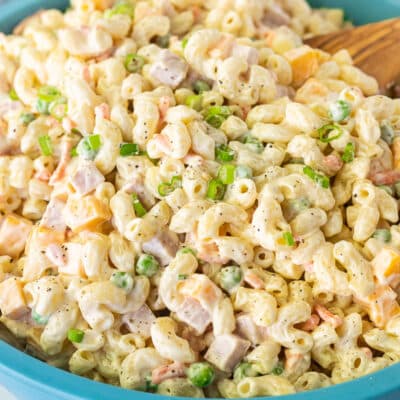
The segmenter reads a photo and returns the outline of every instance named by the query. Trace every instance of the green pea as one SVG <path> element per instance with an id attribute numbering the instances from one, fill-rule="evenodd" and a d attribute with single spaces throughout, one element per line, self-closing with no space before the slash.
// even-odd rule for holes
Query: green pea
<path id="1" fill-rule="evenodd" d="M 220 285 L 224 290 L 229 291 L 240 284 L 242 280 L 242 272 L 239 266 L 228 266 L 223 268 L 222 268 L 219 274 L 219 277 Z"/>
<path id="2" fill-rule="evenodd" d="M 139 275 L 143 275 L 149 277 L 150 277 L 156 274 L 159 268 L 159 264 L 157 260 L 156 260 L 154 256 L 146 254 L 142 254 L 139 258 L 136 265 L 136 271 Z"/>
<path id="3" fill-rule="evenodd" d="M 209 363 L 203 362 L 194 363 L 188 368 L 187 372 L 187 376 L 190 381 L 194 386 L 202 388 L 210 385 L 213 381 L 215 377 L 215 373 L 213 367 Z"/>

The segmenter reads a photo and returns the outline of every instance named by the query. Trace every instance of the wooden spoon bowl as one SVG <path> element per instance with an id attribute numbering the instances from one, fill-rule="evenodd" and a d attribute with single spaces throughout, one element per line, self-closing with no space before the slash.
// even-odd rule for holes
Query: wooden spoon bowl
<path id="1" fill-rule="evenodd" d="M 305 42 L 312 47 L 318 48 L 332 54 L 342 49 L 347 49 L 354 60 L 354 64 L 368 74 L 373 76 L 377 79 L 382 93 L 387 93 L 400 78 L 400 18 L 396 18 L 353 28 L 344 30 L 325 35 L 316 36 L 306 40 Z"/>

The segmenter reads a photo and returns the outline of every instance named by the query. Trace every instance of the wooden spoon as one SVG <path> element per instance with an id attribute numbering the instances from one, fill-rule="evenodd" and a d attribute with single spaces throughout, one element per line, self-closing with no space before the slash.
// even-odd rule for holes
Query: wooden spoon
<path id="1" fill-rule="evenodd" d="M 344 30 L 324 35 L 316 36 L 304 41 L 312 47 L 319 48 L 332 54 L 342 49 L 347 49 L 353 58 L 355 65 L 376 78 L 382 92 L 387 94 L 394 85 L 399 82 L 400 74 L 400 18 L 396 18 L 353 28 Z"/>

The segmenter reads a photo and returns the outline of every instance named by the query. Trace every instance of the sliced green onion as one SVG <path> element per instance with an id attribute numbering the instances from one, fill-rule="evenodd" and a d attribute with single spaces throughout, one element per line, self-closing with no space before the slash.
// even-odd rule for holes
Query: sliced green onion
<path id="1" fill-rule="evenodd" d="M 197 111 L 200 111 L 202 108 L 202 99 L 203 101 L 202 95 L 197 95 L 193 94 L 195 95 L 189 95 L 185 100 L 185 105 Z"/>
<path id="2" fill-rule="evenodd" d="M 400 198 L 400 182 L 396 182 L 394 185 L 394 191 L 397 198 Z"/>
<path id="3" fill-rule="evenodd" d="M 156 260 L 154 256 L 146 254 L 142 254 L 139 258 L 136 265 L 136 271 L 139 275 L 143 275 L 149 277 L 153 276 L 154 275 L 158 272 L 159 268 L 159 264 L 157 260 Z"/>
<path id="4" fill-rule="evenodd" d="M 196 252 L 192 248 L 186 247 L 184 247 L 180 249 L 179 248 L 178 253 L 183 254 L 189 254 L 189 253 L 195 256 L 196 256 Z"/>
<path id="5" fill-rule="evenodd" d="M 303 169 L 303 173 L 309 177 L 312 180 L 324 188 L 329 188 L 330 184 L 329 178 L 326 176 L 322 174 L 320 174 L 314 171 L 311 167 L 307 166 L 306 165 Z"/>
<path id="6" fill-rule="evenodd" d="M 236 154 L 234 150 L 233 150 L 229 147 L 227 145 L 221 144 L 222 145 L 217 145 L 215 149 L 215 155 L 217 159 L 218 160 L 222 162 L 228 162 L 233 160 Z"/>
<path id="7" fill-rule="evenodd" d="M 31 314 L 32 318 L 37 324 L 42 325 L 46 325 L 49 319 L 50 318 L 42 316 L 39 314 L 34 310 L 32 310 Z"/>
<path id="8" fill-rule="evenodd" d="M 50 103 L 46 101 L 39 99 L 38 100 L 36 104 L 36 108 L 37 110 L 40 114 L 49 115 L 49 109 Z"/>
<path id="9" fill-rule="evenodd" d="M 344 149 L 344 151 L 341 157 L 342 161 L 346 163 L 349 163 L 353 161 L 355 156 L 355 147 L 353 143 L 352 142 L 348 142 L 350 143 L 347 143 Z"/>
<path id="10" fill-rule="evenodd" d="M 384 243 L 388 243 L 390 242 L 392 237 L 389 229 L 377 229 L 372 236 L 372 237 L 381 241 Z"/>
<path id="11" fill-rule="evenodd" d="M 381 137 L 388 145 L 392 145 L 395 135 L 394 131 L 391 125 L 386 121 L 381 125 L 380 130 L 381 128 Z"/>
<path id="12" fill-rule="evenodd" d="M 14 88 L 12 88 L 9 92 L 9 98 L 14 101 L 18 101 L 19 99 L 19 98 Z"/>
<path id="13" fill-rule="evenodd" d="M 96 156 L 101 146 L 101 140 L 100 135 L 91 135 L 84 137 L 79 143 L 77 147 L 77 154 L 83 158 L 89 160 L 93 160 Z"/>
<path id="14" fill-rule="evenodd" d="M 128 1 L 120 1 L 115 4 L 112 8 L 105 11 L 104 15 L 106 18 L 110 18 L 114 16 L 115 15 L 127 15 L 132 18 L 134 18 L 134 8 L 133 4 Z"/>
<path id="15" fill-rule="evenodd" d="M 163 183 L 159 184 L 158 188 L 158 192 L 162 197 L 166 196 L 171 193 L 176 189 L 182 187 L 182 177 L 180 176 L 174 176 L 169 183 Z"/>
<path id="16" fill-rule="evenodd" d="M 343 130 L 339 125 L 335 124 L 328 124 L 318 129 L 319 139 L 320 141 L 324 143 L 328 143 L 339 138 L 343 135 Z"/>
<path id="17" fill-rule="evenodd" d="M 48 109 L 50 115 L 59 120 L 61 120 L 67 115 L 68 109 L 67 99 L 66 99 L 62 97 L 50 103 Z"/>
<path id="18" fill-rule="evenodd" d="M 240 267 L 236 266 L 228 266 L 223 268 L 222 268 L 218 275 L 219 285 L 220 283 L 221 288 L 229 292 L 230 291 L 241 283 L 242 279 L 242 272 Z"/>
<path id="19" fill-rule="evenodd" d="M 284 373 L 284 368 L 282 363 L 281 362 L 277 362 L 279 363 L 273 368 L 271 372 L 273 373 L 271 374 L 278 375 L 282 375 L 283 371 Z"/>
<path id="20" fill-rule="evenodd" d="M 138 145 L 133 143 L 124 143 L 120 145 L 120 155 L 125 157 L 126 156 L 138 155 L 140 154 L 140 150 Z"/>
<path id="21" fill-rule="evenodd" d="M 125 68 L 130 72 L 133 73 L 141 71 L 141 70 L 145 63 L 145 59 L 141 56 L 137 54 L 129 54 L 125 56 L 124 64 Z"/>
<path id="22" fill-rule="evenodd" d="M 155 42 L 159 47 L 163 48 L 167 48 L 169 47 L 170 39 L 170 35 L 169 34 L 162 36 L 158 36 L 156 37 Z"/>
<path id="23" fill-rule="evenodd" d="M 44 156 L 51 156 L 53 153 L 51 141 L 50 137 L 48 135 L 38 136 L 38 141 L 41 151 Z"/>
<path id="24" fill-rule="evenodd" d="M 68 330 L 67 336 L 69 341 L 76 343 L 81 343 L 83 340 L 85 334 L 83 330 L 77 329 L 72 328 Z"/>
<path id="25" fill-rule="evenodd" d="M 235 171 L 235 177 L 238 178 L 252 178 L 253 174 L 252 170 L 249 166 L 245 165 L 237 165 Z"/>
<path id="26" fill-rule="evenodd" d="M 255 377 L 258 375 L 253 366 L 253 365 L 247 362 L 242 362 L 235 368 L 233 376 L 234 381 L 238 382 L 239 381 L 247 377 Z"/>
<path id="27" fill-rule="evenodd" d="M 378 185 L 379 188 L 383 190 L 391 196 L 395 195 L 394 194 L 392 187 L 385 185 Z"/>
<path id="28" fill-rule="evenodd" d="M 212 126 L 219 129 L 222 124 L 232 113 L 231 109 L 227 106 L 211 106 L 205 110 L 204 115 L 206 122 Z"/>
<path id="29" fill-rule="evenodd" d="M 77 157 L 79 155 L 77 151 L 77 147 L 75 147 L 71 149 L 70 154 L 71 157 Z"/>
<path id="30" fill-rule="evenodd" d="M 213 179 L 209 182 L 207 190 L 206 197 L 213 200 L 222 200 L 225 194 L 226 187 L 225 186 L 219 179 Z"/>
<path id="31" fill-rule="evenodd" d="M 295 244 L 295 242 L 292 233 L 288 232 L 284 232 L 282 236 L 284 241 L 287 246 L 294 246 Z"/>
<path id="32" fill-rule="evenodd" d="M 44 86 L 43 86 L 38 89 L 38 98 L 41 100 L 49 103 L 54 101 L 58 99 L 61 95 L 61 93 L 56 87 L 52 86 L 46 86 L 48 85 Z"/>
<path id="33" fill-rule="evenodd" d="M 189 39 L 190 38 L 187 37 L 183 38 L 181 43 L 182 49 L 185 49 L 187 45 Z"/>
<path id="34" fill-rule="evenodd" d="M 243 139 L 243 143 L 249 148 L 253 151 L 259 154 L 260 152 L 261 154 L 264 150 L 264 146 L 262 142 L 253 136 L 251 135 L 245 135 Z"/>
<path id="35" fill-rule="evenodd" d="M 219 168 L 218 175 L 218 179 L 224 184 L 231 184 L 234 182 L 235 178 L 235 171 L 236 167 L 234 165 L 230 164 L 224 164 Z"/>
<path id="36" fill-rule="evenodd" d="M 204 81 L 200 80 L 196 80 L 198 81 L 194 82 L 193 87 L 194 92 L 198 94 L 202 94 L 203 92 L 210 91 L 211 89 L 208 83 Z"/>
<path id="37" fill-rule="evenodd" d="M 145 392 L 154 393 L 156 392 L 158 388 L 158 384 L 153 383 L 151 375 L 149 376 L 147 376 L 145 382 L 145 386 L 144 390 Z"/>
<path id="38" fill-rule="evenodd" d="M 348 118 L 351 112 L 351 106 L 349 102 L 343 100 L 339 100 L 334 103 L 331 104 L 329 110 L 329 115 L 331 119 L 335 122 L 339 122 L 343 121 Z"/>
<path id="39" fill-rule="evenodd" d="M 34 119 L 35 121 L 35 115 L 32 113 L 22 113 L 20 117 L 20 121 L 26 126 L 30 124 Z"/>
<path id="40" fill-rule="evenodd" d="M 178 274 L 178 280 L 185 280 L 189 277 L 188 276 L 187 274 Z"/>
<path id="41" fill-rule="evenodd" d="M 139 199 L 137 195 L 138 194 L 133 193 L 132 196 L 132 200 L 135 213 L 136 216 L 140 218 L 144 216 L 147 212 L 147 211 Z"/>
<path id="42" fill-rule="evenodd" d="M 111 275 L 110 280 L 114 285 L 122 289 L 127 292 L 130 292 L 133 288 L 134 284 L 133 277 L 129 274 L 126 272 L 120 271 L 116 271 Z"/>
<path id="43" fill-rule="evenodd" d="M 186 372 L 188 378 L 191 383 L 195 386 L 201 388 L 208 386 L 212 383 L 215 377 L 215 373 L 213 367 L 209 363 L 205 362 L 197 362 L 199 363 L 194 363 L 190 365 Z"/>

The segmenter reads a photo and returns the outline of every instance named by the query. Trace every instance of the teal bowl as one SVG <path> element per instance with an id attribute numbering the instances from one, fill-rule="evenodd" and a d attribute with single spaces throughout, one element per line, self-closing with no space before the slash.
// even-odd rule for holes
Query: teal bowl
<path id="1" fill-rule="evenodd" d="M 0 340 L 0 385 L 4 386 L 20 400 L 169 400 L 166 397 L 127 390 L 91 381 L 52 367 L 21 352 Z M 281 400 L 335 400 L 339 399 L 348 400 L 400 400 L 400 363 L 373 374 L 345 383 L 328 388 L 287 396 L 278 397 Z M 320 7 L 340 7 L 345 9 L 347 18 L 359 24 L 375 21 L 400 15 L 400 0 L 313 0 L 313 5 Z M 0 31 L 9 32 L 23 18 L 42 8 L 65 8 L 68 2 L 64 0 L 0 0 Z"/>

